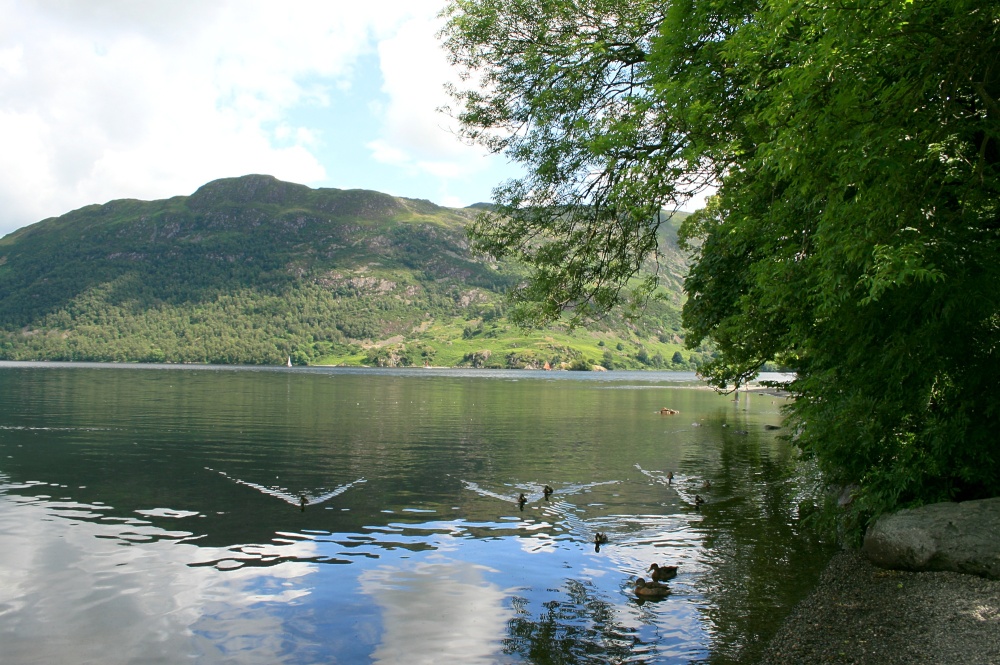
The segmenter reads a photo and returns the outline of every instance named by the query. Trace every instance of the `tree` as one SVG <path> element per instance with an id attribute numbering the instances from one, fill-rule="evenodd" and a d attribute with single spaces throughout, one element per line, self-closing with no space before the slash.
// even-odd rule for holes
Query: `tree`
<path id="1" fill-rule="evenodd" d="M 1000 156 L 1000 67 L 997 7 L 989 3 L 940 1 L 861 8 L 830 7 L 805 9 L 777 3 L 730 39 L 732 52 L 741 54 L 743 107 L 730 167 L 714 204 L 693 219 L 685 232 L 697 248 L 696 263 L 686 283 L 689 298 L 683 315 L 691 343 L 708 335 L 719 345 L 720 358 L 701 370 L 717 385 L 747 379 L 767 360 L 778 357 L 797 372 L 793 416 L 803 449 L 816 455 L 831 481 L 863 485 L 856 509 L 869 516 L 903 503 L 997 495 L 1000 460 L 994 440 L 999 417 L 990 393 L 1000 367 L 995 349 L 1000 331 L 996 253 L 1000 247 L 998 207 Z"/>
<path id="2" fill-rule="evenodd" d="M 1000 415 L 991 390 L 1000 374 L 1000 44 L 1000 5 L 982 0 L 932 0 L 872 4 L 679 0 L 671 4 L 606 0 L 551 0 L 533 9 L 526 3 L 452 0 L 444 36 L 455 61 L 485 85 L 455 92 L 466 134 L 526 165 L 528 175 L 496 189 L 497 209 L 477 223 L 473 238 L 479 247 L 498 256 L 521 252 L 536 274 L 518 293 L 533 314 L 551 318 L 563 310 L 601 311 L 630 297 L 627 286 L 654 250 L 661 209 L 677 204 L 690 184 L 714 178 L 719 194 L 681 229 L 693 259 L 683 316 L 688 349 L 712 339 L 719 355 L 699 370 L 719 390 L 741 385 L 773 359 L 796 371 L 791 419 L 803 451 L 816 457 L 830 481 L 863 487 L 854 506 L 863 519 L 900 504 L 1000 494 L 1000 457 L 995 441 Z"/>
<path id="3" fill-rule="evenodd" d="M 540 1 L 532 0 L 453 0 L 443 12 L 448 21 L 442 35 L 453 62 L 476 84 L 453 90 L 462 137 L 529 166 L 526 177 L 504 183 L 494 191 L 496 207 L 481 214 L 471 233 L 476 248 L 495 257 L 518 256 L 534 266 L 533 277 L 516 289 L 520 308 L 511 315 L 516 320 L 551 320 L 570 309 L 579 317 L 605 311 L 633 296 L 640 298 L 655 286 L 655 278 L 625 287 L 656 250 L 661 211 L 686 199 L 685 184 L 699 173 L 685 160 L 686 136 L 664 120 L 670 113 L 654 90 L 648 58 L 664 17 L 665 3 L 649 0 Z"/>
<path id="4" fill-rule="evenodd" d="M 636 355 L 636 359 L 641 363 L 645 365 L 649 365 L 651 361 L 650 357 L 646 348 L 644 347 L 640 347 Z"/>

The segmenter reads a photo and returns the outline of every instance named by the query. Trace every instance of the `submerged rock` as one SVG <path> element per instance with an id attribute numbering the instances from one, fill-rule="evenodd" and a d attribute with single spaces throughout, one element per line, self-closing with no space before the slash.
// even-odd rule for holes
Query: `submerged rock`
<path id="1" fill-rule="evenodd" d="M 951 571 L 1000 579 L 1000 497 L 989 499 L 957 503 L 947 502 L 928 505 L 882 516 L 869 528 L 864 540 L 863 551 L 870 561 L 884 568 L 918 571 Z"/>

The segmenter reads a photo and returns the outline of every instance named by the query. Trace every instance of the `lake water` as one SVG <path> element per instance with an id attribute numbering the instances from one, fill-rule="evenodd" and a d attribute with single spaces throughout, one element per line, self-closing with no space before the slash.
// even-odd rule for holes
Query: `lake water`
<path id="1" fill-rule="evenodd" d="M 699 387 L 692 374 L 426 370 L 281 369 L 0 363 L 0 662 L 10 665 L 33 663 L 751 663 L 792 606 L 809 591 L 832 552 L 798 527 L 795 510 L 803 485 L 793 453 L 769 426 L 780 425 L 781 398 L 756 393 L 738 402 Z M 631 588 L 652 562 L 680 566 L 667 599 L 638 601 Z M 595 550 L 595 533 L 607 533 L 610 542 Z M 660 416 L 660 407 L 678 409 L 679 415 Z M 523 492 L 529 500 L 520 510 L 515 497 Z M 541 491 L 546 483 L 555 491 L 547 501 Z"/>

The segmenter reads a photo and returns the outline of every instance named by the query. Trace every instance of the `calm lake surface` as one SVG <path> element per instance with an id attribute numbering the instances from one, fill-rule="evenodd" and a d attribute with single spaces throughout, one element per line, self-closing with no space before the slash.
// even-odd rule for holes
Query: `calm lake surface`
<path id="1" fill-rule="evenodd" d="M 701 388 L 690 373 L 581 373 L 520 371 L 288 369 L 0 363 L 0 663 L 46 663 L 751 663 L 792 606 L 808 593 L 833 551 L 800 529 L 795 514 L 803 483 L 790 448 L 768 426 L 780 424 L 782 399 L 757 393 L 737 402 Z M 680 566 L 669 598 L 639 602 L 631 588 L 652 562 Z M 596 532 L 606 533 L 611 541 L 595 552 Z M 522 491 L 529 499 L 522 511 L 515 500 Z M 548 501 L 541 492 L 546 483 L 556 491 Z M 679 415 L 661 416 L 660 407 L 678 409 Z M 696 493 L 708 502 L 696 509 Z"/>

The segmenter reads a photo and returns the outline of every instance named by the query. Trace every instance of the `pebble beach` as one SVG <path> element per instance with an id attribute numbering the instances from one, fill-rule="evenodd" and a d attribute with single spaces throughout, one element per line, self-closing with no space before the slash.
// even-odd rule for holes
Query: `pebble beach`
<path id="1" fill-rule="evenodd" d="M 1000 581 L 950 572 L 910 572 L 880 569 L 871 564 L 859 551 L 850 550 L 837 553 L 823 574 L 816 589 L 794 609 L 767 647 L 759 665 L 819 664 L 868 665 L 1000 665 Z"/>

